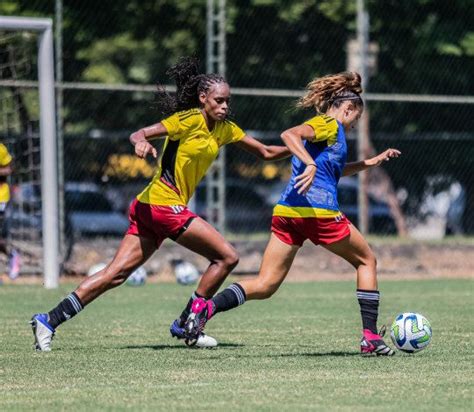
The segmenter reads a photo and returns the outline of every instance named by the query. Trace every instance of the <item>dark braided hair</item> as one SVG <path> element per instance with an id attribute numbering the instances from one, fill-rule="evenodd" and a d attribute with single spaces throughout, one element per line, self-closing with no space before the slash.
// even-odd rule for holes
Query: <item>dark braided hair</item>
<path id="1" fill-rule="evenodd" d="M 177 88 L 176 93 L 172 95 L 166 91 L 163 85 L 158 84 L 158 90 L 156 94 L 156 101 L 159 112 L 163 116 L 168 116 L 176 112 L 200 107 L 199 94 L 208 92 L 213 85 L 227 82 L 222 76 L 215 74 L 205 74 L 199 73 L 199 60 L 194 57 L 182 57 L 177 64 L 168 69 L 166 73 L 169 77 L 175 80 Z"/>

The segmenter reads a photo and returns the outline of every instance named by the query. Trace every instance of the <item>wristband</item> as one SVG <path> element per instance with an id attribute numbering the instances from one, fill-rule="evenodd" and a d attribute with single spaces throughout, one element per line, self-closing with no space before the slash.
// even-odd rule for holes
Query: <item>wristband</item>
<path id="1" fill-rule="evenodd" d="M 305 166 L 307 167 L 312 166 L 316 167 L 318 166 L 314 163 L 312 163 Z"/>

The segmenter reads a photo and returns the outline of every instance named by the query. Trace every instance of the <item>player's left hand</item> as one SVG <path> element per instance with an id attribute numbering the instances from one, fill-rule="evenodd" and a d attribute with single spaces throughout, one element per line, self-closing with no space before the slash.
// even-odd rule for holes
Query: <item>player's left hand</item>
<path id="1" fill-rule="evenodd" d="M 393 158 L 398 158 L 401 154 L 402 153 L 398 150 L 393 148 L 390 148 L 371 159 L 370 160 L 372 165 L 375 166 L 379 166 L 382 162 L 387 161 L 388 161 Z"/>

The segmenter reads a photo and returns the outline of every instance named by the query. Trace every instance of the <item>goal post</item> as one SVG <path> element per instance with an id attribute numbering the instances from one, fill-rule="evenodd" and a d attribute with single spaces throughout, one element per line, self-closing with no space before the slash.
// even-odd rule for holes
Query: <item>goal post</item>
<path id="1" fill-rule="evenodd" d="M 38 75 L 40 119 L 40 143 L 41 179 L 42 219 L 43 267 L 44 277 L 44 286 L 49 289 L 58 287 L 59 275 L 58 197 L 56 130 L 56 118 L 55 91 L 52 19 L 46 18 L 11 17 L 0 16 L 0 30 L 13 31 L 32 31 L 38 33 Z"/>

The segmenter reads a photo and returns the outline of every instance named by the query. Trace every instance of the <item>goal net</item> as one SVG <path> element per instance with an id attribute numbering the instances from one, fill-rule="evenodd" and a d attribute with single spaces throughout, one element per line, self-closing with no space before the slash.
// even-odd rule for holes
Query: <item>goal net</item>
<path id="1" fill-rule="evenodd" d="M 55 111 L 52 36 L 52 24 L 50 19 L 0 17 L 0 140 L 8 149 L 13 158 L 14 170 L 8 178 L 11 196 L 6 215 L 6 233 L 8 248 L 18 250 L 21 262 L 21 274 L 44 274 L 44 285 L 48 288 L 56 287 L 58 283 L 59 266 L 58 233 L 57 168 L 55 131 L 56 123 Z"/>

